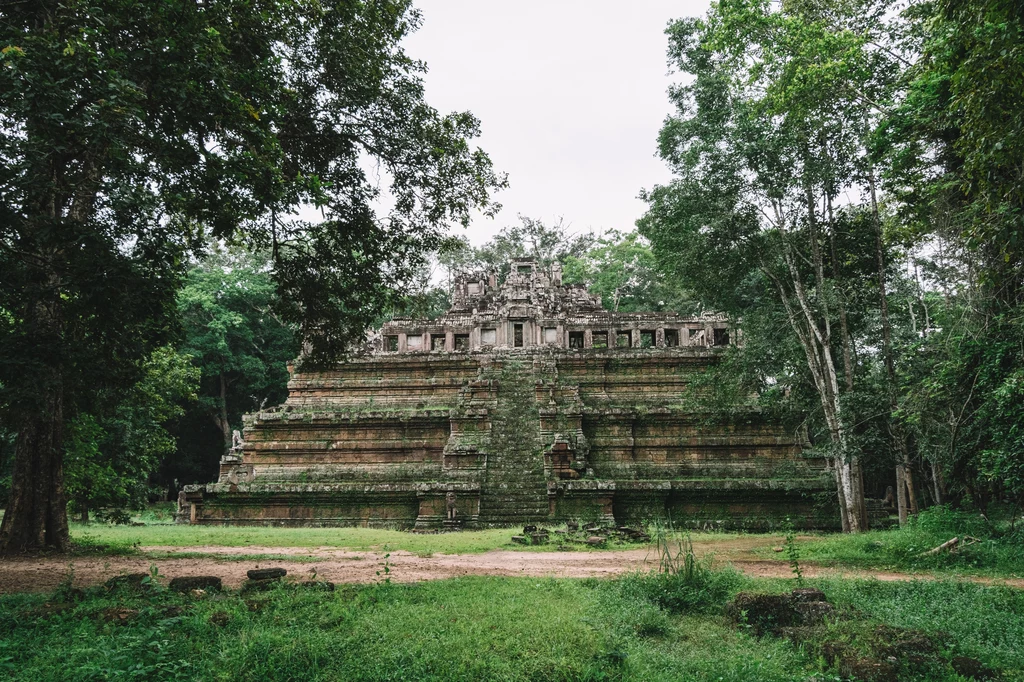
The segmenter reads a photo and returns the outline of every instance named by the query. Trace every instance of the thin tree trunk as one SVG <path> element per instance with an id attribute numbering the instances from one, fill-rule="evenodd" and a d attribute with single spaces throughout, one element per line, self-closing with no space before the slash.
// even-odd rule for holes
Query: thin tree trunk
<path id="1" fill-rule="evenodd" d="M 893 414 L 898 407 L 896 399 L 896 380 L 887 297 L 885 274 L 886 269 L 882 228 L 878 208 L 873 169 L 869 167 L 868 180 L 871 199 L 873 221 L 876 229 L 876 253 L 882 329 L 883 355 L 887 375 L 890 406 Z M 907 486 L 913 486 L 906 440 L 901 427 L 890 418 L 890 431 L 897 450 L 897 482 L 900 525 L 905 525 L 907 520 Z M 913 507 L 913 513 L 916 513 L 916 500 L 910 487 L 910 500 Z"/>
<path id="2" fill-rule="evenodd" d="M 839 444 L 842 461 L 839 471 L 843 489 L 850 533 L 866 529 L 866 510 L 857 473 L 860 468 L 856 456 L 849 452 L 841 414 L 839 383 L 832 355 L 831 313 L 828 302 L 824 272 L 824 261 L 820 241 L 813 189 L 808 179 L 805 183 L 805 198 L 808 221 L 809 243 L 815 275 L 815 288 L 823 322 L 824 332 L 818 339 L 824 367 L 827 373 L 826 385 L 834 423 L 829 425 L 836 433 L 834 441 Z M 796 269 L 791 267 L 794 278 L 799 278 Z M 852 382 L 852 370 L 848 375 L 847 382 Z"/>
<path id="3" fill-rule="evenodd" d="M 932 460 L 931 462 L 932 474 L 936 504 L 940 505 L 945 503 L 944 486 L 942 478 L 941 466 L 936 461 Z"/>
<path id="4" fill-rule="evenodd" d="M 230 450 L 232 446 L 232 436 L 226 404 L 226 392 L 227 384 L 225 376 L 223 372 L 219 373 L 220 391 L 220 411 L 219 420 L 221 425 L 224 447 L 222 454 L 227 454 Z"/>
<path id="5" fill-rule="evenodd" d="M 838 389 L 836 374 L 829 349 L 821 344 L 820 330 L 814 328 L 814 321 L 800 282 L 796 278 L 795 266 L 787 253 L 787 260 L 794 279 L 793 285 L 804 314 L 804 322 L 809 329 L 804 329 L 796 313 L 790 304 L 788 294 L 782 282 L 767 268 L 761 269 L 776 285 L 791 325 L 807 357 L 808 366 L 817 388 L 835 452 L 833 459 L 833 472 L 836 479 L 842 526 L 844 532 L 857 532 L 862 529 L 856 503 L 851 464 L 846 457 L 848 451 L 845 432 L 842 423 L 841 409 L 837 401 Z"/>
<path id="6" fill-rule="evenodd" d="M 854 388 L 854 373 L 852 355 L 852 341 L 850 336 L 846 308 L 841 294 L 837 298 L 841 330 L 841 337 L 846 390 L 851 393 Z M 866 531 L 869 527 L 869 522 L 864 491 L 863 471 L 858 458 L 851 458 L 851 469 L 855 498 L 859 502 L 857 509 L 860 527 Z M 839 278 L 838 258 L 836 252 L 833 208 L 831 196 L 826 192 L 827 209 L 830 226 L 829 233 L 831 268 L 834 285 L 838 288 Z"/>
<path id="7" fill-rule="evenodd" d="M 905 460 L 904 474 L 907 487 L 908 501 L 908 510 L 911 515 L 916 515 L 919 511 L 919 507 L 917 499 L 914 474 L 910 462 Z M 905 447 L 903 452 L 906 453 Z"/>
<path id="8" fill-rule="evenodd" d="M 901 527 L 905 526 L 908 520 L 906 492 L 905 468 L 901 463 L 896 465 L 897 487 L 897 499 L 899 523 Z"/>

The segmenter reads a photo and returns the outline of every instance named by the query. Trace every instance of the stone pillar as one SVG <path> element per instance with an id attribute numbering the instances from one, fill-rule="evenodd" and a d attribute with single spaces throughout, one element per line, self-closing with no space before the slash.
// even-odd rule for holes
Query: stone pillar
<path id="1" fill-rule="evenodd" d="M 445 332 L 445 350 L 449 352 L 454 351 L 454 332 L 449 330 Z"/>
<path id="2" fill-rule="evenodd" d="M 593 331 L 590 329 L 584 329 L 584 342 L 583 344 L 584 348 L 593 348 Z"/>
<path id="3" fill-rule="evenodd" d="M 398 334 L 398 352 L 403 353 L 407 351 L 407 334 L 400 332 Z"/>

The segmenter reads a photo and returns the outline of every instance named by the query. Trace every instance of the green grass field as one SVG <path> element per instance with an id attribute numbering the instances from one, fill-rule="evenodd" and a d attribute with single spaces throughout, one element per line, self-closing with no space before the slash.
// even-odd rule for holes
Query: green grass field
<path id="1" fill-rule="evenodd" d="M 458 554 L 478 553 L 496 549 L 513 549 L 525 551 L 551 551 L 551 545 L 533 547 L 513 543 L 510 538 L 520 530 L 506 528 L 440 533 L 424 533 L 372 528 L 299 528 L 223 527 L 158 524 L 142 526 L 118 526 L 103 524 L 84 525 L 71 523 L 72 540 L 85 550 L 96 549 L 115 554 L 132 552 L 136 547 L 196 547 L 209 545 L 235 547 L 269 547 L 343 548 L 358 551 L 378 550 L 389 551 L 403 550 L 422 555 L 435 553 Z M 634 548 L 640 546 L 634 543 L 618 543 L 611 540 L 604 549 Z M 707 534 L 707 538 L 730 537 L 725 534 Z M 578 550 L 601 551 L 584 546 L 575 546 Z"/>
<path id="2" fill-rule="evenodd" d="M 723 603 L 739 590 L 782 591 L 793 588 L 793 581 L 750 580 L 733 573 L 717 573 L 712 587 L 697 588 L 681 608 L 671 608 L 665 594 L 687 588 L 644 575 L 608 581 L 504 578 L 469 578 L 421 583 L 339 587 L 334 593 L 290 586 L 245 597 L 237 593 L 182 596 L 159 588 L 142 594 L 93 588 L 85 594 L 17 595 L 0 598 L 0 678 L 27 682 L 121 680 L 620 680 L 840 680 L 818 656 L 783 639 L 756 636 L 730 625 L 722 615 Z M 858 627 L 881 623 L 940 634 L 951 644 L 940 656 L 970 655 L 1001 671 L 1004 680 L 1024 679 L 1024 592 L 952 582 L 883 583 L 845 580 L 815 582 L 840 609 L 856 608 Z M 951 674 L 900 678 L 958 680 Z"/>

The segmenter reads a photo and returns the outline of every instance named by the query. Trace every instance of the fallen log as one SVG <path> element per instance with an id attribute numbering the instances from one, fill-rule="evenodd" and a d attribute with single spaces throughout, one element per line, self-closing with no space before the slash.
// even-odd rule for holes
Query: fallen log
<path id="1" fill-rule="evenodd" d="M 959 541 L 959 537 L 955 537 L 930 550 L 923 552 L 919 556 L 939 555 L 941 552 L 954 549 Z"/>

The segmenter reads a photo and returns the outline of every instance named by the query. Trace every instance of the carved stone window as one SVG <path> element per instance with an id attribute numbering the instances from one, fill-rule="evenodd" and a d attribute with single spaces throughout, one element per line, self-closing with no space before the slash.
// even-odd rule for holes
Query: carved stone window
<path id="1" fill-rule="evenodd" d="M 655 331 L 651 330 L 640 330 L 640 348 L 651 348 L 655 346 Z"/>
<path id="2" fill-rule="evenodd" d="M 716 346 L 728 346 L 730 341 L 729 334 L 729 330 L 724 328 L 714 328 L 713 345 Z"/>
<path id="3" fill-rule="evenodd" d="M 481 345 L 496 345 L 496 329 L 488 329 L 484 328 L 486 329 L 481 329 Z"/>
<path id="4" fill-rule="evenodd" d="M 568 336 L 569 338 L 569 347 L 575 349 L 584 347 L 584 332 L 580 331 L 574 332 L 569 332 Z"/>
<path id="5" fill-rule="evenodd" d="M 627 348 L 632 346 L 632 337 L 631 330 L 619 330 L 616 335 L 616 347 L 621 348 Z"/>
<path id="6" fill-rule="evenodd" d="M 398 335 L 386 335 L 385 338 L 384 349 L 388 352 L 398 352 Z"/>
<path id="7" fill-rule="evenodd" d="M 436 351 L 441 351 L 445 350 L 445 334 L 431 334 L 431 350 Z"/>
<path id="8" fill-rule="evenodd" d="M 406 345 L 408 350 L 421 350 L 423 346 L 423 337 L 420 335 L 408 335 Z"/>
<path id="9" fill-rule="evenodd" d="M 543 329 L 543 339 L 545 344 L 555 344 L 557 341 L 557 329 L 554 327 L 547 327 Z"/>
<path id="10" fill-rule="evenodd" d="M 517 323 L 513 325 L 514 337 L 514 344 L 513 342 L 514 347 L 523 347 L 524 343 L 523 324 Z"/>
<path id="11" fill-rule="evenodd" d="M 477 295 L 481 293 L 482 287 L 481 283 L 477 282 L 469 282 L 467 285 L 467 291 L 469 295 Z"/>
<path id="12" fill-rule="evenodd" d="M 454 347 L 456 351 L 468 351 L 470 348 L 470 339 L 469 334 L 454 334 Z"/>
<path id="13" fill-rule="evenodd" d="M 608 331 L 594 331 L 592 334 L 592 346 L 595 348 L 599 348 L 603 349 L 608 347 Z"/>
<path id="14" fill-rule="evenodd" d="M 679 337 L 678 330 L 674 329 L 664 329 L 664 342 L 666 347 L 677 347 L 679 344 Z"/>

